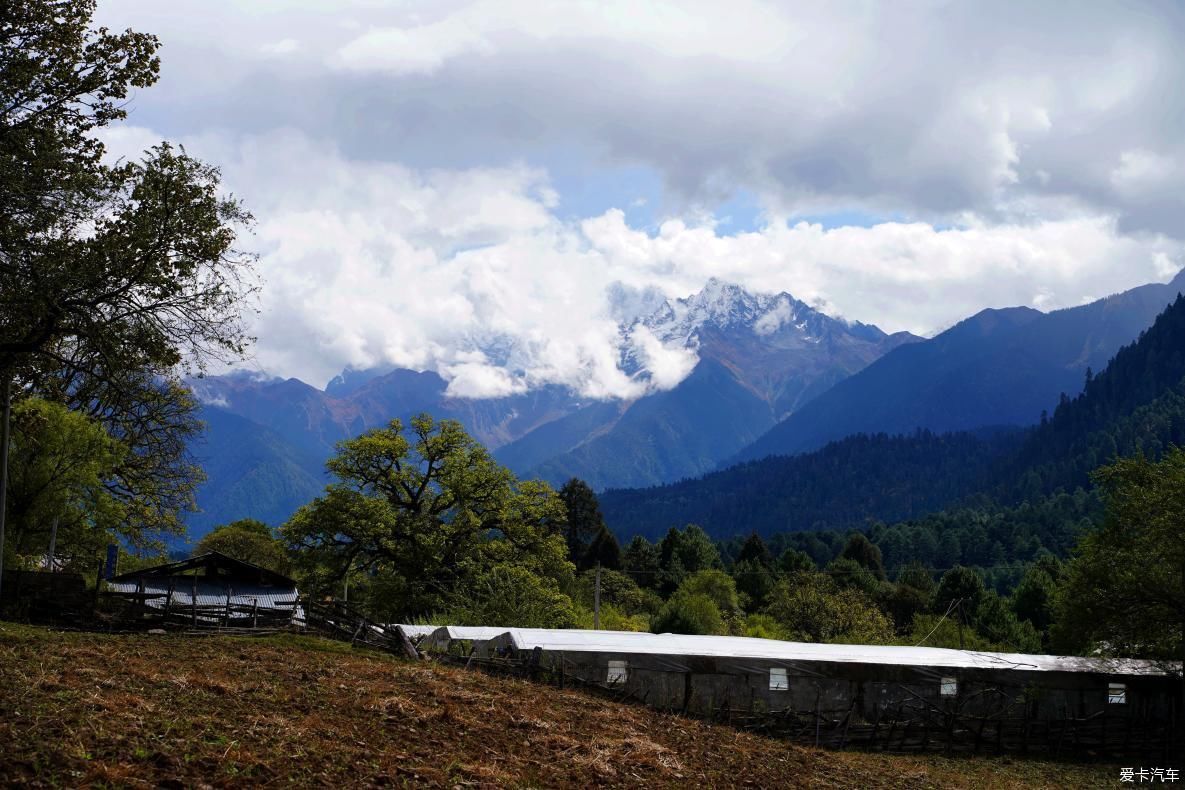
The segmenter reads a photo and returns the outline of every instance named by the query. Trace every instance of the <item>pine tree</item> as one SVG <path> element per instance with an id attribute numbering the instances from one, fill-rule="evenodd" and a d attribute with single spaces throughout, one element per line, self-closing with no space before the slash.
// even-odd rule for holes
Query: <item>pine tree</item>
<path id="1" fill-rule="evenodd" d="M 622 553 L 615 535 L 609 529 L 602 525 L 590 545 L 578 567 L 583 570 L 599 565 L 604 568 L 614 570 L 620 569 L 622 565 Z"/>
<path id="2" fill-rule="evenodd" d="M 593 540 L 605 529 L 604 522 L 596 495 L 584 481 L 577 478 L 571 478 L 561 489 L 559 493 L 567 514 L 565 534 L 569 555 L 573 562 L 580 564 Z"/>

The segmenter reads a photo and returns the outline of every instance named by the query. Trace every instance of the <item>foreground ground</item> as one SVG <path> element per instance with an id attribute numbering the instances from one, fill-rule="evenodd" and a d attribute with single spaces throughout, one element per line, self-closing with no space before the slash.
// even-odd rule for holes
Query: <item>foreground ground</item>
<path id="1" fill-rule="evenodd" d="M 153 786 L 340 785 L 549 786 L 625 785 L 802 787 L 1039 787 L 1118 786 L 1118 768 L 1020 760 L 925 757 L 821 751 L 568 691 L 436 665 L 403 662 L 310 637 L 249 638 L 68 634 L 0 622 L 0 784 Z"/>

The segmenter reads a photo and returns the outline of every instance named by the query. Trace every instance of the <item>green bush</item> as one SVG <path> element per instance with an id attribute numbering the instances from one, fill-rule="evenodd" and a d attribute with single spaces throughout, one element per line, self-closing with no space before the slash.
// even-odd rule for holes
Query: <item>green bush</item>
<path id="1" fill-rule="evenodd" d="M 719 607 L 713 599 L 706 594 L 677 591 L 666 603 L 652 620 L 650 630 L 655 633 L 699 634 L 703 635 L 718 634 L 726 634 L 728 630 Z"/>
<path id="2" fill-rule="evenodd" d="M 453 604 L 447 612 L 449 623 L 460 625 L 551 628 L 566 628 L 579 626 L 577 609 L 570 598 L 562 593 L 554 580 L 536 575 L 521 566 L 497 565 L 480 573 L 463 588 L 462 592 L 454 596 Z"/>

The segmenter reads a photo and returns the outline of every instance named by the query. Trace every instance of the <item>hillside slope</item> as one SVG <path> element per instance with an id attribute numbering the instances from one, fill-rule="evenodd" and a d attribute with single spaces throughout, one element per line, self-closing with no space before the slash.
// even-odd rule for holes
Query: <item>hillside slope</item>
<path id="1" fill-rule="evenodd" d="M 254 518 L 269 523 L 280 523 L 292 513 L 292 503 L 307 502 L 322 492 L 328 479 L 321 454 L 314 448 L 296 446 L 290 443 L 278 432 L 245 418 L 216 407 L 202 407 L 200 417 L 206 426 L 203 440 L 191 447 L 191 452 L 209 476 L 198 489 L 196 497 L 203 510 L 186 516 L 189 537 L 195 540 L 219 524 L 242 518 Z"/>
<path id="2" fill-rule="evenodd" d="M 862 527 L 868 519 L 892 521 L 917 517 L 977 495 L 1010 504 L 1089 484 L 1088 472 L 1117 456 L 1141 452 L 1156 458 L 1170 444 L 1185 445 L 1185 297 L 1178 296 L 1137 340 L 1121 349 L 1098 376 L 1093 376 L 1077 399 L 1065 398 L 1042 424 L 1033 428 L 936 435 L 925 431 L 898 436 L 857 434 L 804 455 L 767 457 L 691 480 L 660 487 L 604 492 L 600 504 L 608 525 L 624 537 L 636 533 L 657 537 L 668 527 L 695 521 L 718 539 L 754 531 L 768 535 L 775 532 Z"/>
<path id="3" fill-rule="evenodd" d="M 940 435 L 924 432 L 906 436 L 858 435 L 832 443 L 814 453 L 743 463 L 696 479 L 644 489 L 607 490 L 599 497 L 606 524 L 624 541 L 636 533 L 654 541 L 671 528 L 696 523 L 718 540 L 754 532 L 766 537 L 782 532 L 832 529 L 841 530 L 862 527 L 871 518 L 892 521 L 921 517 L 987 486 L 992 465 L 1018 442 L 1014 431 L 984 437 L 966 433 Z"/>
<path id="4" fill-rule="evenodd" d="M 1180 296 L 1137 341 L 1123 348 L 1099 375 L 1091 377 L 1080 396 L 1060 402 L 1050 419 L 1034 429 L 1016 455 L 994 474 L 1004 486 L 1004 497 L 1017 500 L 1031 493 L 1087 485 L 1090 471 L 1116 457 L 1140 453 L 1157 459 L 1169 445 L 1185 446 L 1185 296 Z"/>
<path id="5" fill-rule="evenodd" d="M 921 340 L 906 332 L 889 335 L 874 326 L 831 317 L 787 294 L 756 294 L 712 278 L 700 292 L 686 299 L 668 300 L 631 330 L 645 329 L 665 346 L 694 349 L 699 361 L 692 373 L 671 390 L 657 392 L 628 404 L 620 418 L 589 435 L 570 450 L 558 446 L 550 458 L 528 468 L 513 462 L 524 453 L 516 445 L 533 442 L 531 434 L 499 453 L 516 472 L 560 484 L 575 475 L 596 489 L 660 484 L 708 472 L 811 399 L 896 348 Z M 630 371 L 637 360 L 626 357 L 624 370 Z"/>
<path id="6" fill-rule="evenodd" d="M 835 440 L 858 433 L 908 433 L 919 428 L 942 432 L 1006 425 L 1023 426 L 1037 424 L 1043 411 L 1052 411 L 1061 393 L 1073 395 L 1081 391 L 1087 369 L 1100 370 L 1123 345 L 1132 342 L 1185 287 L 1184 271 L 1170 283 L 1145 285 L 1086 305 L 1045 314 L 1029 308 L 987 309 L 925 342 L 895 349 L 802 407 L 736 455 L 731 462 L 808 452 Z"/>
<path id="7" fill-rule="evenodd" d="M 403 662 L 317 639 L 291 636 L 262 638 L 65 634 L 0 622 L 0 785 L 7 786 L 414 786 L 548 787 L 643 786 L 859 787 L 863 788 L 1112 786 L 1118 767 L 1069 765 L 1026 760 L 826 752 L 571 691 L 434 664 Z"/>

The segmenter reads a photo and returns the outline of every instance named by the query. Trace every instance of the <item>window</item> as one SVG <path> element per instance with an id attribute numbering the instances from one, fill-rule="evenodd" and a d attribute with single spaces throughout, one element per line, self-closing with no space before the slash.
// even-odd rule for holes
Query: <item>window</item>
<path id="1" fill-rule="evenodd" d="M 955 697 L 958 693 L 958 682 L 956 678 L 946 677 L 942 677 L 940 683 L 940 696 L 945 697 Z"/>
<path id="2" fill-rule="evenodd" d="M 626 661 L 620 660 L 610 660 L 608 663 L 608 669 L 606 682 L 610 685 L 624 684 L 628 676 L 628 666 Z"/>
<path id="3" fill-rule="evenodd" d="M 1110 683 L 1108 687 L 1108 704 L 1126 704 L 1126 685 L 1123 683 Z"/>
<path id="4" fill-rule="evenodd" d="M 789 686 L 786 668 L 771 668 L 769 679 L 769 691 L 789 691 Z"/>

